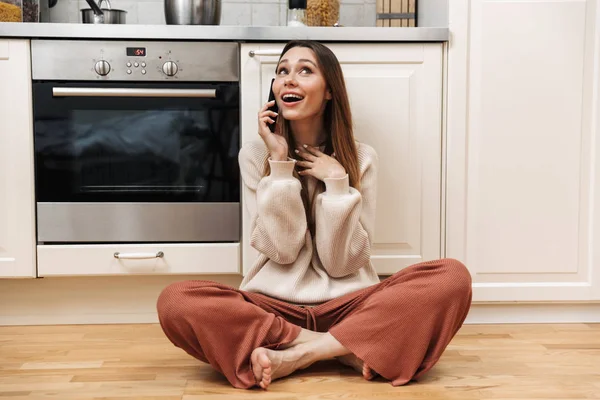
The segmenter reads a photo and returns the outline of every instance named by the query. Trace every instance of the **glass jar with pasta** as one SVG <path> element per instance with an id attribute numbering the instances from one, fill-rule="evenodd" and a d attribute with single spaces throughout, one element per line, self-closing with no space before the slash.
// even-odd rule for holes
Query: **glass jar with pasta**
<path id="1" fill-rule="evenodd" d="M 339 21 L 340 1 L 338 0 L 307 0 L 306 19 L 306 24 L 309 26 L 333 26 Z"/>
<path id="2" fill-rule="evenodd" d="M 0 0 L 0 22 L 23 22 L 22 4 L 22 0 Z"/>

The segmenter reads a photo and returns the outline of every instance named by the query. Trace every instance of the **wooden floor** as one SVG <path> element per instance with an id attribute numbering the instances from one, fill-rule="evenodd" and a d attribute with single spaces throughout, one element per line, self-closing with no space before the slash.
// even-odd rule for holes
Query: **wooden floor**
<path id="1" fill-rule="evenodd" d="M 600 325 L 578 324 L 574 325 L 465 325 L 455 338 L 436 367 L 421 382 L 395 388 L 385 382 L 366 382 L 352 371 L 333 362 L 325 362 L 273 384 L 269 391 L 234 389 L 208 366 L 195 360 L 170 344 L 156 325 L 0 327 L 0 399 L 14 400 L 51 399 L 104 400 L 113 399 L 126 400 L 137 399 L 152 400 L 271 399 L 275 400 L 310 399 L 378 399 L 571 399 L 600 398 Z"/>

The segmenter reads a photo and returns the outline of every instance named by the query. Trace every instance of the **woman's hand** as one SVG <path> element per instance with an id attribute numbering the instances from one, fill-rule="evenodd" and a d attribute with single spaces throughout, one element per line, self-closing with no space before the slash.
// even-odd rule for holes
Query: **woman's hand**
<path id="1" fill-rule="evenodd" d="M 327 178 L 341 178 L 345 176 L 346 172 L 343 166 L 334 158 L 323 153 L 316 148 L 310 146 L 304 145 L 304 148 L 295 150 L 298 155 L 304 159 L 304 161 L 298 161 L 297 166 L 305 168 L 304 170 L 300 170 L 298 173 L 303 176 L 310 175 L 322 181 Z"/>
<path id="2" fill-rule="evenodd" d="M 275 118 L 279 115 L 275 112 L 269 110 L 268 108 L 275 104 L 274 100 L 266 103 L 260 111 L 258 115 L 258 120 L 259 134 L 265 143 L 270 154 L 272 160 L 277 161 L 286 161 L 288 158 L 288 145 L 284 137 L 280 135 L 276 135 L 271 132 L 268 125 L 271 123 L 275 123 Z"/>

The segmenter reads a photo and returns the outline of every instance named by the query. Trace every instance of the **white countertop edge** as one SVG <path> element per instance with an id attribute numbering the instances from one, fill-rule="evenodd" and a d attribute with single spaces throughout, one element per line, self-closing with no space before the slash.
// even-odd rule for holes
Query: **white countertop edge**
<path id="1" fill-rule="evenodd" d="M 370 27 L 309 27 L 303 28 L 280 26 L 272 27 L 244 26 L 164 25 L 142 25 L 138 24 L 108 25 L 102 25 L 71 23 L 6 23 L 0 23 L 0 37 L 10 38 L 95 39 L 167 40 L 238 41 L 244 42 L 267 41 L 285 41 L 297 39 L 303 39 L 327 42 L 441 42 L 449 40 L 449 29 L 441 27 L 390 28 Z"/>

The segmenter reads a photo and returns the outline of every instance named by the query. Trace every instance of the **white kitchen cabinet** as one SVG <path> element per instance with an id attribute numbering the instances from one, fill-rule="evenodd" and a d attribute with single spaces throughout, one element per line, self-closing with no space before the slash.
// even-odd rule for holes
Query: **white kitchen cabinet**
<path id="1" fill-rule="evenodd" d="M 327 44 L 334 51 L 342 66 L 348 89 L 357 140 L 370 144 L 379 154 L 379 166 L 376 222 L 372 261 L 378 272 L 383 275 L 390 274 L 417 262 L 439 258 L 441 254 L 441 197 L 442 67 L 443 47 L 441 43 L 355 44 L 337 44 Z M 264 43 L 260 44 L 242 44 L 241 49 L 242 113 L 242 143 L 259 138 L 257 128 L 257 113 L 267 99 L 270 85 L 283 44 Z M 244 206 L 243 225 L 243 269 L 247 272 L 257 256 L 256 251 L 248 244 L 250 221 L 249 216 Z M 258 51 L 254 56 L 249 52 Z"/>
<path id="2" fill-rule="evenodd" d="M 453 39 L 450 47 L 448 88 L 447 239 L 447 255 L 463 260 L 474 275 L 474 301 L 587 301 L 600 299 L 600 143 L 599 128 L 600 106 L 598 102 L 600 55 L 599 37 L 600 19 L 596 1 L 508 1 L 459 0 L 450 2 L 450 17 Z"/>
<path id="3" fill-rule="evenodd" d="M 29 40 L 0 40 L 0 248 L 0 277 L 36 277 L 34 192 L 32 110 L 30 60 Z"/>

